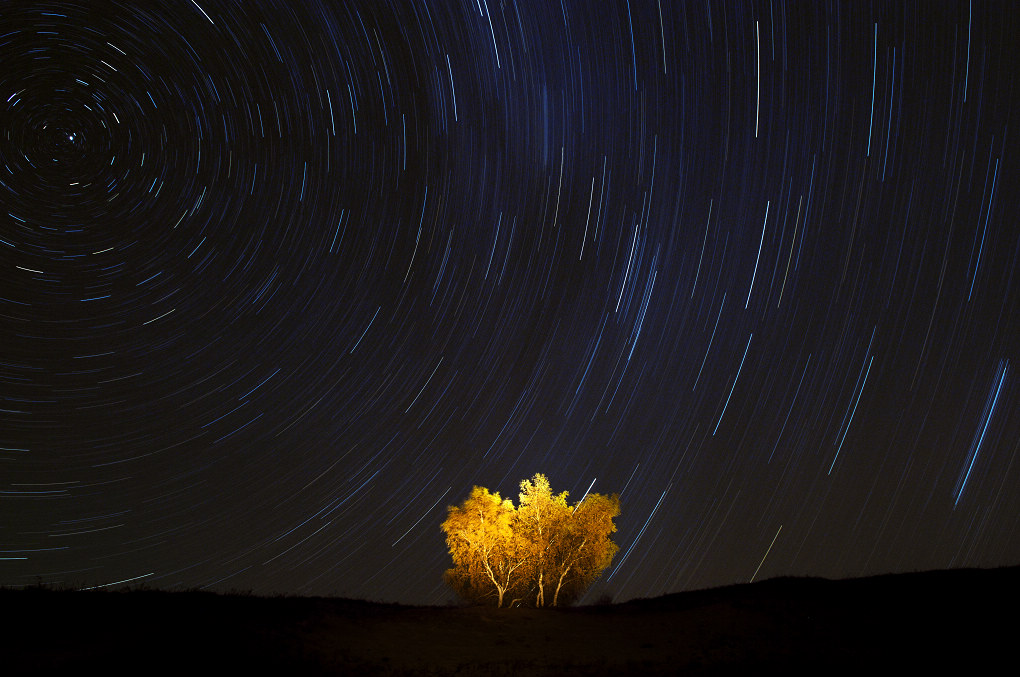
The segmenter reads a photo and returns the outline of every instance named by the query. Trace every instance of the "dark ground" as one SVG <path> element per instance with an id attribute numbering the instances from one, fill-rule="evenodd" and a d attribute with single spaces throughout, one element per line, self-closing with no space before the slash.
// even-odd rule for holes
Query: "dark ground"
<path id="1" fill-rule="evenodd" d="M 1020 567 L 900 574 L 848 580 L 785 578 L 612 605 L 558 609 L 435 608 L 392 605 L 341 599 L 222 595 L 204 592 L 0 590 L 0 674 L 76 674 L 93 669 L 99 674 L 240 674 L 477 675 L 573 675 L 918 674 L 962 670 L 964 674 L 1018 674 L 1015 650 L 1020 644 Z"/>

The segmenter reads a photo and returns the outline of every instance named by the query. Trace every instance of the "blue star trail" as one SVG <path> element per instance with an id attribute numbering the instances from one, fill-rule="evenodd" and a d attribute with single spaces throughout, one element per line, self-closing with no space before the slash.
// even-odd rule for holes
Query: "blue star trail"
<path id="1" fill-rule="evenodd" d="M 441 578 L 450 561 L 438 524 L 476 483 L 515 498 L 518 481 L 539 471 L 571 495 L 622 492 L 618 557 L 588 596 L 625 599 L 785 575 L 847 576 L 1020 562 L 1020 340 L 1020 159 L 1019 10 L 1008 3 L 707 1 L 239 0 L 120 2 L 11 0 L 0 18 L 0 585 L 234 589 L 441 605 L 454 597 Z"/>

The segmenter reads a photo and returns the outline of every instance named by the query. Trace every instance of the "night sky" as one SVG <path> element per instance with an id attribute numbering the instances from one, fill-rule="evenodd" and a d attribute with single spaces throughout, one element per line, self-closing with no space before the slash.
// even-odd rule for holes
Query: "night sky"
<path id="1" fill-rule="evenodd" d="M 619 553 L 585 600 L 609 593 L 619 600 L 786 575 L 842 576 L 1020 563 L 1020 145 L 1020 13 L 1013 3 L 390 0 L 62 2 L 4 2 L 0 32 L 0 585 L 120 586 L 341 596 L 440 605 L 453 598 L 441 575 L 451 562 L 438 524 L 476 483 L 516 499 L 520 480 L 542 471 L 558 491 L 620 493 Z"/>

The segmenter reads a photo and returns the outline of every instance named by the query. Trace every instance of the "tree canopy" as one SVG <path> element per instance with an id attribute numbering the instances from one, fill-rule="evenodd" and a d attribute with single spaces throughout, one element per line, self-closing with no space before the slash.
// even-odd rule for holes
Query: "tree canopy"
<path id="1" fill-rule="evenodd" d="M 442 526 L 454 566 L 445 572 L 445 581 L 463 598 L 476 603 L 494 603 L 498 607 L 524 602 L 538 606 L 569 604 L 577 600 L 609 565 L 618 548 L 609 536 L 617 530 L 612 520 L 620 514 L 620 496 L 588 493 L 575 505 L 568 504 L 568 492 L 554 494 L 546 477 L 540 473 L 521 482 L 518 506 L 483 487 L 475 486 L 462 504 L 450 507 Z"/>

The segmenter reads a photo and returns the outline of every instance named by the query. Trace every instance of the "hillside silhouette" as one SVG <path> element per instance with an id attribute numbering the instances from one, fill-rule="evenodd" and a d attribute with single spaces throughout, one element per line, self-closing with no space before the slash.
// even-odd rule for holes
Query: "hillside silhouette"
<path id="1" fill-rule="evenodd" d="M 605 605 L 556 609 L 469 607 L 418 607 L 334 598 L 266 597 L 205 592 L 119 591 L 57 591 L 41 588 L 0 590 L 3 618 L 0 648 L 4 675 L 72 674 L 82 670 L 101 670 L 103 674 L 200 674 L 223 670 L 227 674 L 501 675 L 613 675 L 862 674 L 943 672 L 954 666 L 978 673 L 1014 656 L 1020 567 L 895 574 L 856 579 L 784 578 Z"/>

